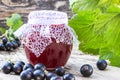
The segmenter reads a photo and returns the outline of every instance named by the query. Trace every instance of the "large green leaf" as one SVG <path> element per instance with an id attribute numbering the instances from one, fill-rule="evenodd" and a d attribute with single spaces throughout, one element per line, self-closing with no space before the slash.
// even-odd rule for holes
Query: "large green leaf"
<path id="1" fill-rule="evenodd" d="M 105 14 L 99 13 L 99 16 L 98 13 L 99 11 L 97 10 L 95 11 L 81 11 L 77 13 L 77 14 L 73 16 L 71 20 L 69 21 L 69 25 L 75 30 L 78 36 L 78 38 L 81 42 L 82 46 L 86 48 L 87 49 L 92 48 L 94 49 L 103 48 L 107 46 L 106 43 L 105 39 L 104 38 L 104 34 L 106 30 L 110 25 L 108 25 L 109 21 L 113 19 L 113 17 L 117 14 L 110 13 L 112 14 L 108 13 Z M 108 26 L 106 26 L 107 24 Z"/>
<path id="2" fill-rule="evenodd" d="M 110 63 L 112 66 L 116 66 L 120 67 L 120 60 L 119 62 L 120 58 L 120 54 L 114 54 L 110 59 Z"/>
<path id="3" fill-rule="evenodd" d="M 116 13 L 120 13 L 120 5 L 114 4 L 113 4 L 109 6 L 106 12 L 111 12 Z"/>
<path id="4" fill-rule="evenodd" d="M 80 10 L 89 10 L 97 8 L 97 5 L 99 0 L 75 0 L 77 1 L 72 4 L 72 8 L 73 12 L 76 12 Z"/>
<path id="5" fill-rule="evenodd" d="M 80 10 L 93 10 L 99 8 L 104 12 L 104 10 L 106 10 L 107 9 L 109 5 L 114 4 L 120 4 L 120 0 L 68 0 L 70 1 L 70 5 L 72 9 L 73 12 L 78 12 Z"/>
<path id="6" fill-rule="evenodd" d="M 69 24 L 75 31 L 78 36 L 79 41 L 81 42 L 79 48 L 81 50 L 88 53 L 93 53 L 100 54 L 100 59 L 109 59 L 111 63 L 111 65 L 115 66 L 119 66 L 120 68 L 120 63 L 116 62 L 120 59 L 120 24 L 120 0 L 75 0 L 71 5 L 72 11 L 75 12 L 75 13 L 71 19 L 69 20 Z"/>
<path id="7" fill-rule="evenodd" d="M 99 50 L 100 56 L 99 58 L 101 59 L 105 59 L 109 60 L 113 55 L 113 52 L 110 50 L 112 49 L 110 49 L 106 47 L 107 48 L 102 48 Z"/>

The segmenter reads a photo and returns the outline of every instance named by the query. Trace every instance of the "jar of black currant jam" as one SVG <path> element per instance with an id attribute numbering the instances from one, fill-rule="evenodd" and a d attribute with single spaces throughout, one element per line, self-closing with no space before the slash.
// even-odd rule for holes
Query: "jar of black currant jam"
<path id="1" fill-rule="evenodd" d="M 34 65 L 38 63 L 40 63 L 44 64 L 47 68 L 49 70 L 51 70 L 59 66 L 64 66 L 68 60 L 70 56 L 73 44 L 73 37 L 71 33 L 71 30 L 68 25 L 68 18 L 66 13 L 57 11 L 46 10 L 42 10 L 40 11 L 35 11 L 31 12 L 28 16 L 28 23 L 24 26 L 27 26 L 24 31 L 24 35 L 22 37 L 22 42 L 27 58 L 32 65 Z"/>

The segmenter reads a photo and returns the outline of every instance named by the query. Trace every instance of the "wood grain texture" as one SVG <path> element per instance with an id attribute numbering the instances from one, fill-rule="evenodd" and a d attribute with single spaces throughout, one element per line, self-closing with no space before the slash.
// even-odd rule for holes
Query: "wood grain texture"
<path id="1" fill-rule="evenodd" d="M 5 18 L 11 16 L 11 14 L 16 13 L 20 13 L 18 14 L 22 15 L 22 17 L 25 23 L 26 21 L 27 23 L 27 17 L 29 13 L 30 12 L 36 10 L 57 10 L 67 12 L 70 17 L 71 15 L 71 11 L 69 9 L 69 5 L 68 0 L 0 0 L 0 26 L 2 26 L 6 28 L 7 28 L 6 24 L 5 23 Z"/>
<path id="2" fill-rule="evenodd" d="M 68 73 L 69 72 L 73 74 L 74 74 L 76 79 L 74 80 L 120 80 L 120 75 L 119 77 L 120 72 L 120 68 L 110 66 L 109 65 L 105 71 L 101 71 L 97 69 L 96 65 L 97 59 L 98 61 L 98 56 L 97 56 L 82 54 L 78 51 L 74 52 L 76 51 L 74 50 L 73 49 L 72 54 L 69 59 L 65 67 Z M 28 62 L 24 52 L 23 48 L 19 48 L 19 49 L 15 51 L 10 53 L 6 52 L 0 52 L 0 69 L 2 66 L 7 60 L 12 60 L 10 61 L 15 62 L 17 61 L 22 60 L 27 63 Z M 86 78 L 81 75 L 80 72 L 79 73 L 80 67 L 84 64 L 88 64 L 92 65 L 94 70 L 92 75 L 91 76 L 91 77 Z M 20 76 L 16 75 L 4 74 L 0 71 L 0 80 L 20 80 Z"/>

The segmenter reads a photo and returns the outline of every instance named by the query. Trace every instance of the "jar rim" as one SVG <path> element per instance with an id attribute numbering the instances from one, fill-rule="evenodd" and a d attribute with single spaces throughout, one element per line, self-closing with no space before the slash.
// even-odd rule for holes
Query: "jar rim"
<path id="1" fill-rule="evenodd" d="M 67 18 L 67 14 L 64 12 L 51 10 L 39 10 L 37 11 L 33 11 L 29 13 L 28 18 L 29 19 L 34 18 L 47 17 L 58 17 L 58 18 L 62 16 L 63 17 Z"/>
<path id="2" fill-rule="evenodd" d="M 37 23 L 35 22 L 40 23 L 42 22 L 43 23 L 55 23 L 65 24 L 63 23 L 68 24 L 68 18 L 66 13 L 65 12 L 50 10 L 39 10 L 37 11 L 33 11 L 29 13 L 28 18 L 28 23 L 34 23 L 32 22 Z M 44 21 L 45 22 L 43 22 L 43 21 Z"/>

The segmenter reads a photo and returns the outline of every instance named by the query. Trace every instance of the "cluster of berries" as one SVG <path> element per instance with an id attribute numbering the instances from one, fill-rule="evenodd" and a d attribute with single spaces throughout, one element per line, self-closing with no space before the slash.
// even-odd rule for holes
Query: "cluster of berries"
<path id="1" fill-rule="evenodd" d="M 3 65 L 2 70 L 5 74 L 13 73 L 19 75 L 20 75 L 20 79 L 23 80 L 75 80 L 75 79 L 74 75 L 70 73 L 66 73 L 66 71 L 63 67 L 59 67 L 57 68 L 53 71 L 47 71 L 45 65 L 39 63 L 34 66 L 33 67 L 30 63 L 26 63 L 26 65 L 23 61 L 19 61 L 15 63 L 16 64 L 9 62 L 7 62 Z"/>
<path id="2" fill-rule="evenodd" d="M 19 47 L 21 44 L 20 40 L 17 38 L 16 37 L 13 41 L 9 41 L 6 37 L 2 37 L 4 38 L 1 38 L 0 49 L 2 51 L 10 51 L 15 49 Z"/>
<path id="3" fill-rule="evenodd" d="M 9 73 L 13 72 L 18 75 L 20 75 L 21 80 L 75 80 L 75 79 L 74 75 L 70 73 L 66 73 L 65 69 L 63 67 L 59 67 L 57 68 L 53 71 L 47 71 L 45 65 L 39 63 L 34 66 L 33 67 L 30 63 L 26 63 L 26 65 L 23 61 L 19 61 L 15 63 L 16 64 L 9 62 L 7 62 L 3 65 L 2 70 L 5 74 L 9 74 Z M 88 77 L 92 75 L 93 71 L 93 70 L 92 66 L 88 64 L 84 64 L 80 69 L 80 73 L 85 77 Z M 98 60 L 96 65 L 99 70 L 105 70 L 107 66 L 107 62 L 104 60 Z"/>
<path id="4" fill-rule="evenodd" d="M 65 69 L 63 67 L 59 67 L 57 68 L 53 71 L 47 71 L 45 65 L 39 63 L 34 66 L 33 67 L 30 63 L 26 63 L 26 65 L 23 61 L 19 61 L 15 63 L 16 64 L 9 62 L 7 62 L 3 65 L 2 70 L 5 74 L 8 74 L 12 72 L 15 74 L 20 75 L 21 80 L 75 80 L 75 79 L 74 75 L 70 73 L 66 73 Z M 80 73 L 85 77 L 88 77 L 92 75 L 93 71 L 93 70 L 92 66 L 88 64 L 84 64 L 80 69 Z M 104 60 L 98 60 L 96 65 L 99 70 L 105 70 L 107 66 L 107 62 Z"/>

